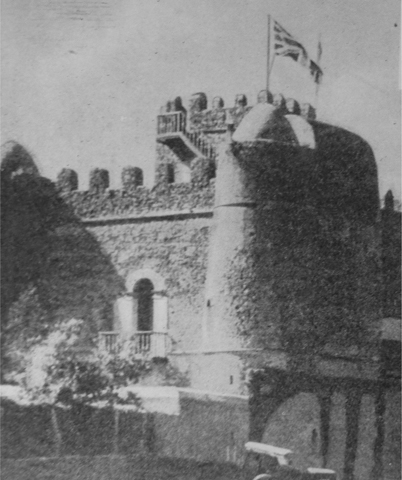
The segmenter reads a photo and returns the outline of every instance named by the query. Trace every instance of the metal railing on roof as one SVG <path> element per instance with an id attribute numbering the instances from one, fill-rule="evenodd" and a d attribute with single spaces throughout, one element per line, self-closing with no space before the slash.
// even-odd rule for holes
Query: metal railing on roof
<path id="1" fill-rule="evenodd" d="M 208 139 L 199 131 L 186 131 L 186 116 L 184 112 L 174 112 L 161 115 L 158 115 L 157 120 L 157 131 L 158 135 L 164 135 L 178 133 L 183 134 L 200 153 L 205 157 L 214 160 L 216 157 L 216 152 L 214 147 Z"/>

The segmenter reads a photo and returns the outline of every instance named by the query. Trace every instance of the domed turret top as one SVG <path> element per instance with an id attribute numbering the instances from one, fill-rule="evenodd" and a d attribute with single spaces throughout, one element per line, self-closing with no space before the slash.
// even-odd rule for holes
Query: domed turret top
<path id="1" fill-rule="evenodd" d="M 241 122 L 233 136 L 233 140 L 240 143 L 245 142 L 263 141 L 265 142 L 287 144 L 315 149 L 315 140 L 312 126 L 304 119 L 297 115 L 284 115 L 283 109 L 275 105 L 264 103 L 259 103 L 250 110 Z"/>

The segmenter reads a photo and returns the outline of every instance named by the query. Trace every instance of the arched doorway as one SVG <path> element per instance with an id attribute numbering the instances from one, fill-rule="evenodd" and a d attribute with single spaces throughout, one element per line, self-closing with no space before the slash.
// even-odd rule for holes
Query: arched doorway
<path id="1" fill-rule="evenodd" d="M 153 299 L 154 287 L 152 283 L 149 279 L 145 278 L 138 281 L 135 285 L 133 290 L 134 304 L 134 308 L 137 310 L 134 313 L 137 319 L 137 331 L 141 332 L 149 332 L 153 330 L 153 314 L 154 316 Z"/>

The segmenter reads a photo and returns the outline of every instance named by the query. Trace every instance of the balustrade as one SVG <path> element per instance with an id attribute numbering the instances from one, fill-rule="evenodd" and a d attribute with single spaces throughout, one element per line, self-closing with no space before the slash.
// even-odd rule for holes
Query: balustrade
<path id="1" fill-rule="evenodd" d="M 148 355 L 152 358 L 157 357 L 166 357 L 169 349 L 167 333 L 163 332 L 145 331 L 134 333 L 129 340 L 124 340 L 126 341 L 132 342 L 135 354 L 144 355 Z M 101 347 L 109 353 L 116 353 L 120 342 L 121 342 L 118 332 L 100 332 L 101 343 Z"/>
<path id="2" fill-rule="evenodd" d="M 101 341 L 101 347 L 105 350 L 110 353 L 115 353 L 117 347 L 118 339 L 119 335 L 118 332 L 99 332 L 100 337 Z"/>
<path id="3" fill-rule="evenodd" d="M 204 156 L 211 159 L 215 159 L 216 153 L 213 145 L 205 138 L 203 136 L 202 132 L 196 131 L 186 131 L 186 115 L 182 112 L 174 112 L 157 116 L 157 133 L 160 135 L 173 134 L 175 133 L 184 135 L 200 152 Z"/>
<path id="4" fill-rule="evenodd" d="M 162 115 L 158 115 L 157 120 L 157 134 L 163 134 L 179 132 L 185 132 L 185 116 L 183 112 L 174 112 Z"/>

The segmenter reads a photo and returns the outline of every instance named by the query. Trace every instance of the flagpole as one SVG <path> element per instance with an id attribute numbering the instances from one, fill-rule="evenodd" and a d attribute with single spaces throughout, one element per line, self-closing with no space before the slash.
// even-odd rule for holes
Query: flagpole
<path id="1" fill-rule="evenodd" d="M 318 38 L 317 49 L 317 53 L 316 62 L 319 68 L 321 68 L 320 65 L 321 58 L 322 52 L 321 37 L 321 33 L 319 33 Z M 317 112 L 318 106 L 318 98 L 320 82 L 319 80 L 317 83 L 316 81 L 315 96 L 315 108 Z"/>
<path id="2" fill-rule="evenodd" d="M 270 71 L 270 64 L 271 44 L 271 15 L 268 15 L 268 29 L 267 48 L 267 68 L 266 87 L 267 91 L 269 91 Z"/>

